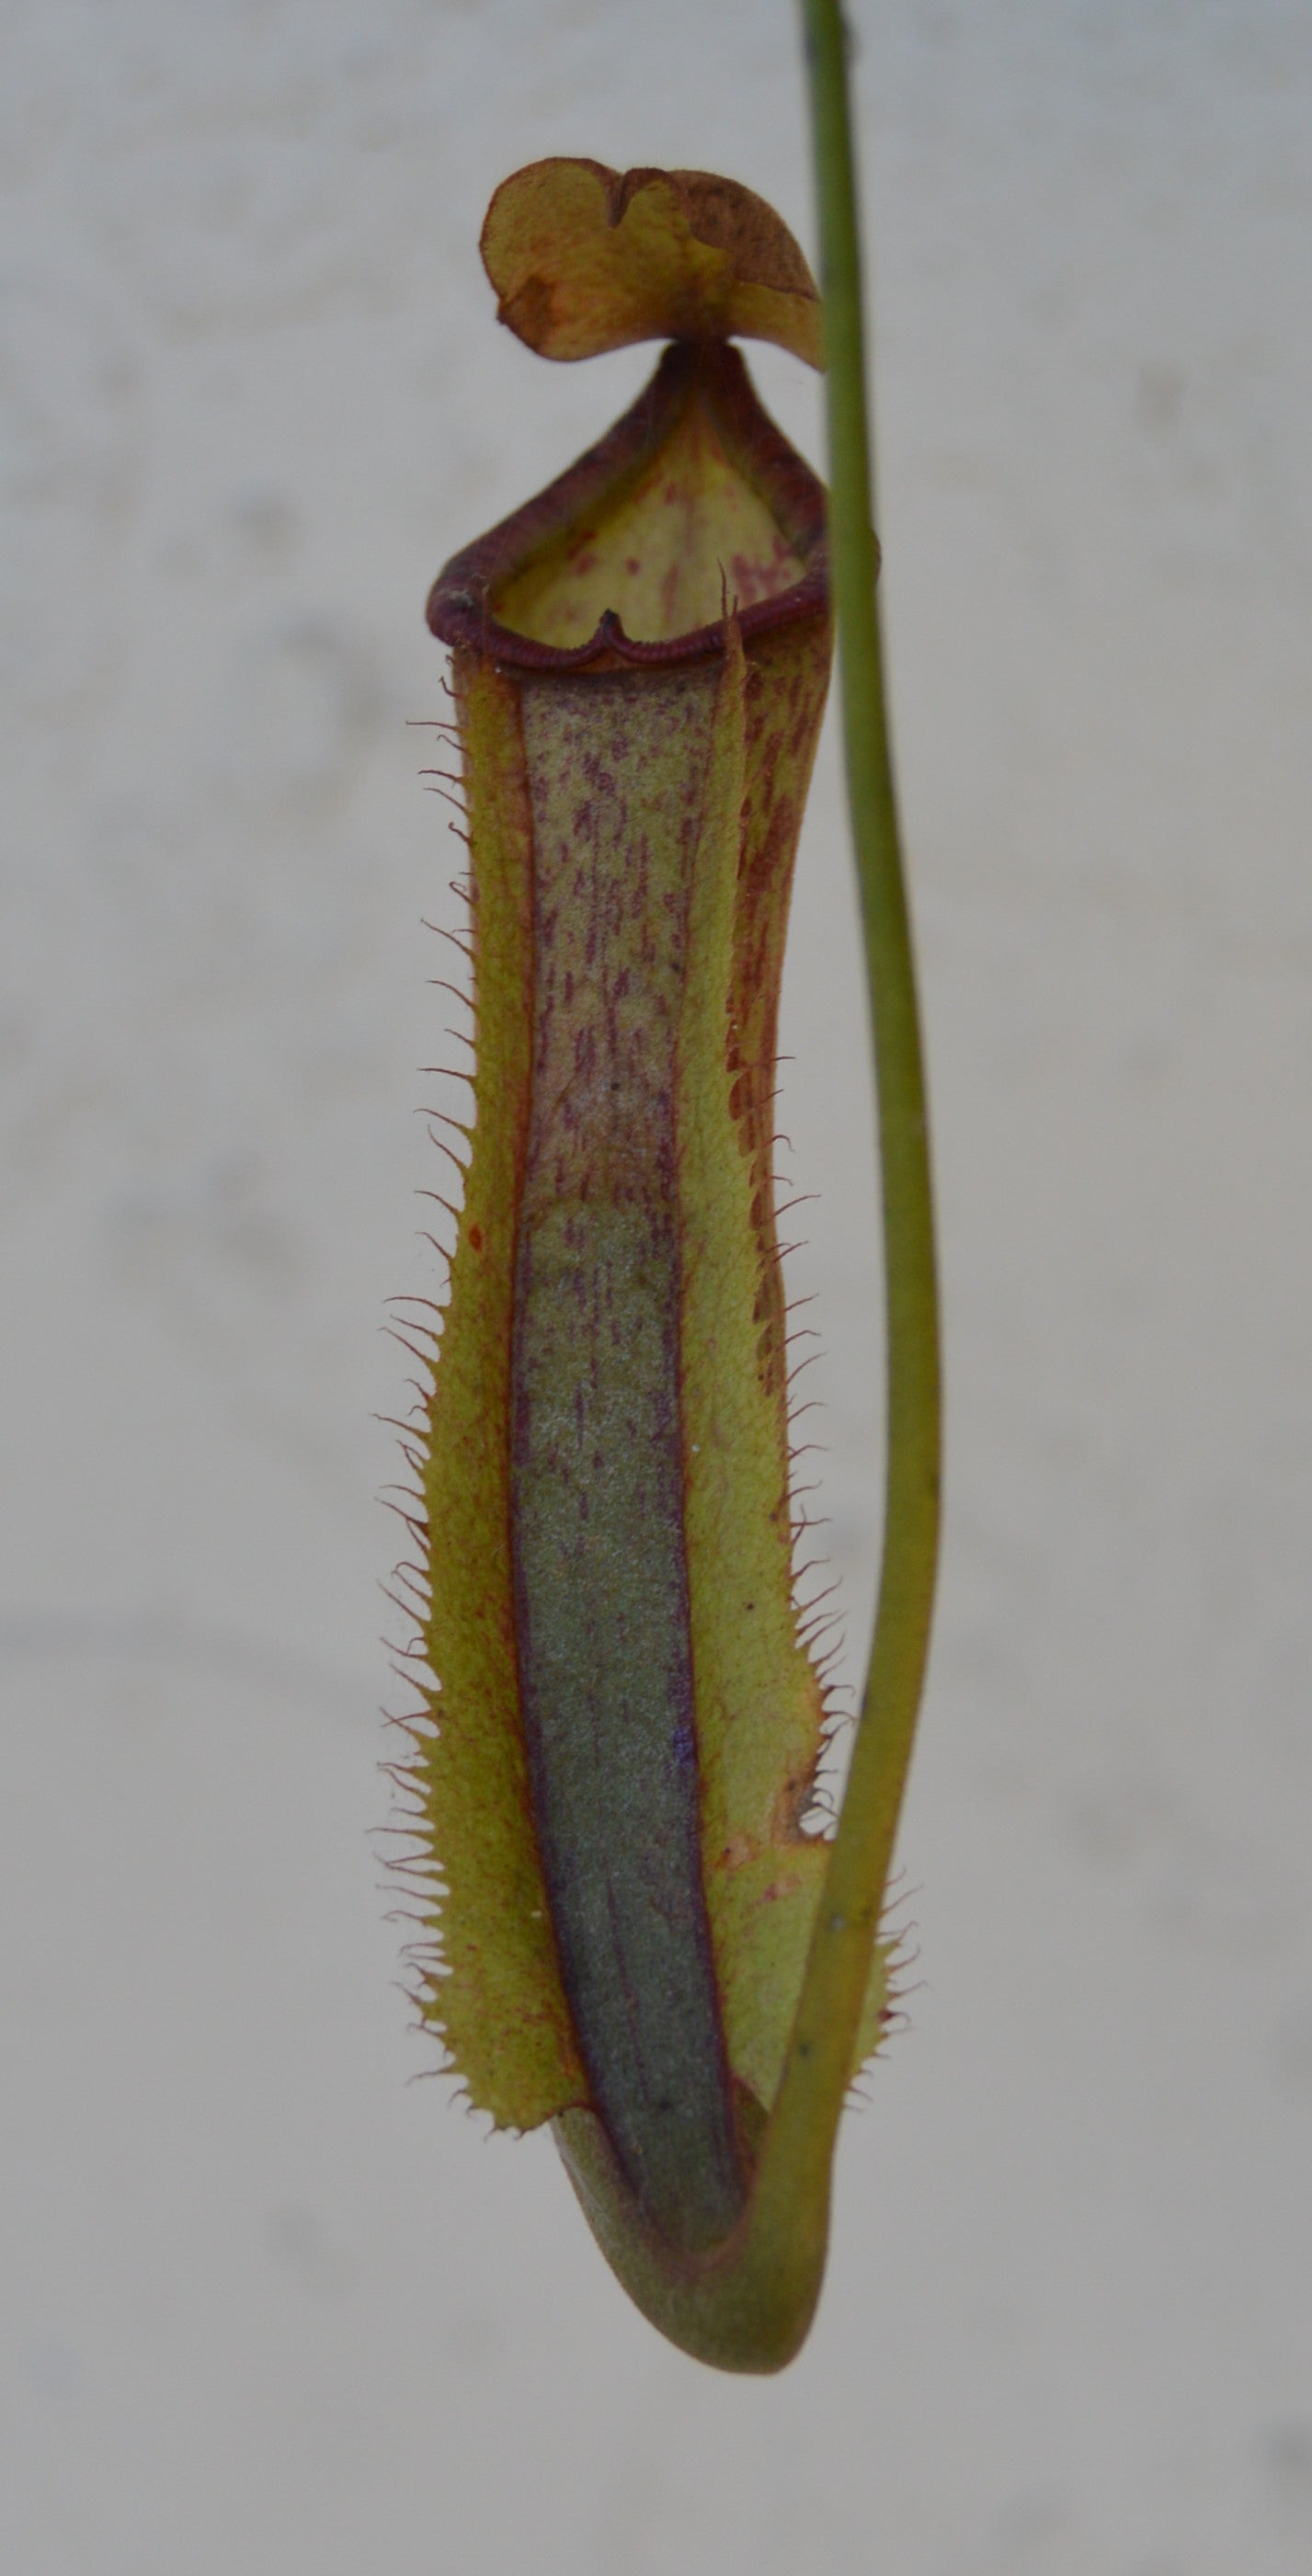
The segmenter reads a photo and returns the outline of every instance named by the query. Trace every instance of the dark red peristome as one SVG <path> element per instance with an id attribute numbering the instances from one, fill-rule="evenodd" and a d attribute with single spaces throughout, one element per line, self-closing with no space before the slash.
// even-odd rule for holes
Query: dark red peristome
<path id="1" fill-rule="evenodd" d="M 565 672 L 590 666 L 667 665 L 724 653 L 725 629 L 723 619 L 668 640 L 644 642 L 629 638 L 615 613 L 607 612 L 586 644 L 568 649 L 535 641 L 497 621 L 490 598 L 508 578 L 660 446 L 694 385 L 709 401 L 733 461 L 761 495 L 807 570 L 803 580 L 784 592 L 739 610 L 738 623 L 745 645 L 760 633 L 824 611 L 828 602 L 824 488 L 761 408 L 738 351 L 720 341 L 672 343 L 637 401 L 600 441 L 545 490 L 449 561 L 434 584 L 427 605 L 427 623 L 439 641 L 485 655 L 510 668 Z"/>

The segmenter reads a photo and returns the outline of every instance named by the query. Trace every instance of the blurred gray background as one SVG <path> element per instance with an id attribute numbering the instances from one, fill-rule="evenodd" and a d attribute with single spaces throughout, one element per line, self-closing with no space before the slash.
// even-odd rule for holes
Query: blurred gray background
<path id="1" fill-rule="evenodd" d="M 485 2142 L 409 2030 L 377 1855 L 391 1527 L 378 1507 L 408 1363 L 378 1329 L 389 1293 L 435 1287 L 418 1188 L 441 1184 L 417 1109 L 443 1042 L 437 942 L 459 849 L 417 779 L 443 670 L 421 604 L 441 560 L 570 460 L 632 396 L 648 353 L 553 370 L 496 330 L 474 244 L 495 181 L 549 150 L 725 170 L 761 189 L 813 241 L 794 13 L 768 0 L 7 0 L 3 140 L 5 934 L 0 962 L 5 1537 L 0 1598 L 4 2186 L 0 2226 L 0 2562 L 16 2576 L 341 2576 L 529 2567 L 556 2576 L 1302 2576 L 1312 2562 L 1312 1617 L 1309 1613 L 1312 513 L 1312 23 L 1303 0 L 858 0 L 859 103 L 873 272 L 886 618 L 933 1076 L 950 1384 L 947 1548 L 933 1671 L 900 1856 L 917 1991 L 842 2140 L 831 2274 L 813 2341 L 777 2383 L 722 2381 L 663 2347 L 609 2281 L 546 2140 Z M 829 1541 L 859 1672 L 878 1535 L 877 1239 L 843 814 L 829 741 L 801 860 L 787 998 L 790 1170 L 811 1205 L 791 1286 L 818 1297 Z M 795 438 L 817 453 L 815 383 L 771 352 L 757 379 Z"/>

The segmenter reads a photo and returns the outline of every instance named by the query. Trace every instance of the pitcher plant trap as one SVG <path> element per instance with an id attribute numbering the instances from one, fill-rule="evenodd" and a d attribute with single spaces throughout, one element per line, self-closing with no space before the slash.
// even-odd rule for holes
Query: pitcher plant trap
<path id="1" fill-rule="evenodd" d="M 835 0 L 806 0 L 823 296 L 781 218 L 732 179 L 553 158 L 516 172 L 493 195 L 480 245 L 503 323 L 542 358 L 571 361 L 647 339 L 668 344 L 638 401 L 573 467 L 448 563 L 430 594 L 429 625 L 451 654 L 452 737 L 469 844 L 467 954 L 475 1042 L 447 1291 L 407 1447 L 422 1698 L 397 1775 L 408 1797 L 421 1909 L 416 1995 L 470 2103 L 514 2131 L 550 2123 L 582 2208 L 618 2277 L 653 2324 L 700 2360 L 743 2372 L 781 2368 L 806 2336 L 824 2271 L 834 2134 L 852 2078 L 877 2045 L 888 1999 L 881 1916 L 927 1650 L 937 1538 L 938 1367 L 930 1186 L 916 997 L 883 704 L 844 25 Z M 874 1640 L 841 1815 L 831 1835 L 813 1829 L 826 1714 L 821 1659 L 795 1591 L 788 1340 L 774 1184 L 776 1025 L 793 864 L 828 681 L 835 623 L 849 798 L 872 1012 L 883 1204 L 888 1394 L 885 1538 Z M 830 493 L 765 414 L 735 341 L 769 340 L 826 373 Z"/>

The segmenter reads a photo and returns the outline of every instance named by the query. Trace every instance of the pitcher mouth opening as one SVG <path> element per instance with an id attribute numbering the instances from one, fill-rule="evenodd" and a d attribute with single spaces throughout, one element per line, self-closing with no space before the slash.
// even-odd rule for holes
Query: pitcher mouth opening
<path id="1" fill-rule="evenodd" d="M 727 616 L 736 618 L 743 639 L 828 612 L 824 487 L 761 406 L 741 356 L 721 340 L 672 342 L 637 401 L 596 445 L 531 501 L 448 561 L 429 594 L 426 620 L 439 640 L 522 670 L 565 672 L 693 661 L 724 653 Z"/>

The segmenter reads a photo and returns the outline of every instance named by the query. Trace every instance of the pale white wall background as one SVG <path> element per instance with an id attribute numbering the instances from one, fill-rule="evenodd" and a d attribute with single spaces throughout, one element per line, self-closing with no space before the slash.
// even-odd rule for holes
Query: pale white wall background
<path id="1" fill-rule="evenodd" d="M 733 2383 L 668 2351 L 627 2307 L 592 2249 L 546 2141 L 487 2143 L 437 2085 L 394 1986 L 369 1842 L 386 1681 L 377 1590 L 402 1362 L 377 1336 L 384 1298 L 434 1284 L 414 1190 L 437 1177 L 413 1115 L 442 1024 L 422 915 L 451 917 L 444 811 L 415 782 L 442 661 L 420 624 L 431 574 L 627 401 L 643 355 L 546 368 L 494 328 L 474 239 L 493 184 L 548 150 L 719 167 L 768 193 L 811 238 L 794 20 L 785 0 L 9 0 L 5 9 L 1 2563 L 13 2576 L 374 2576 L 531 2566 L 543 2576 L 1303 2576 L 1312 2562 L 1312 30 L 1304 0 L 859 0 L 891 665 L 934 1077 L 951 1387 L 947 1555 L 930 1694 L 902 1850 L 925 1982 L 846 2129 L 830 2281 L 805 2357 L 780 2382 Z M 877 1531 L 874 1239 L 850 902 L 833 764 L 824 767 L 802 860 L 787 1016 L 797 1186 L 819 1191 L 797 1291 L 818 1289 L 833 1551 L 862 1646 Z M 795 435 L 814 443 L 814 390 L 780 357 L 758 375 Z"/>

